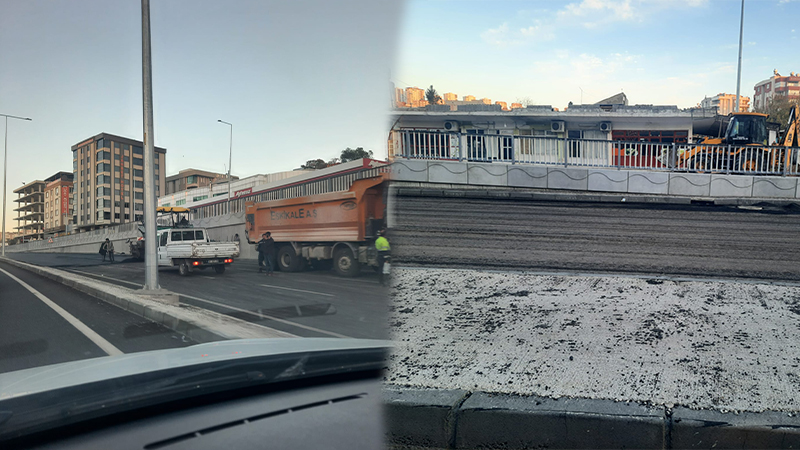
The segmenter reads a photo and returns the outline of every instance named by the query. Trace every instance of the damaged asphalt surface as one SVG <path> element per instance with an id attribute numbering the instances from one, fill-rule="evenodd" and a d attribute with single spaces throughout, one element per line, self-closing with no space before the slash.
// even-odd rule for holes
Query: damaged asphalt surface
<path id="1" fill-rule="evenodd" d="M 728 411 L 800 411 L 800 288 L 789 286 L 643 279 L 628 277 L 550 276 L 444 269 L 397 269 L 392 296 L 391 325 L 396 346 L 386 380 L 395 385 L 544 396 L 596 398 Z"/>
<path id="2" fill-rule="evenodd" d="M 395 257 L 401 267 L 395 270 L 390 324 L 396 346 L 385 381 L 394 385 L 560 397 L 599 398 L 724 411 L 800 411 L 800 289 L 792 283 L 760 282 L 754 279 L 800 281 L 800 252 L 795 244 L 800 236 L 800 216 L 778 212 L 713 209 L 651 208 L 452 199 L 398 198 L 398 226 L 392 237 Z M 521 268 L 532 271 L 625 272 L 706 277 L 749 278 L 747 283 L 724 281 L 674 281 L 654 278 L 606 275 L 546 275 L 496 270 Z M 438 268 L 431 266 L 484 267 L 493 271 Z"/>
<path id="3" fill-rule="evenodd" d="M 539 202 L 496 199 L 488 200 L 453 198 L 397 197 L 397 224 L 391 236 L 395 261 L 401 265 L 465 268 L 568 271 L 575 272 L 637 273 L 800 281 L 800 215 L 797 210 L 766 206 L 760 210 L 725 207 L 645 206 L 626 204 Z"/>

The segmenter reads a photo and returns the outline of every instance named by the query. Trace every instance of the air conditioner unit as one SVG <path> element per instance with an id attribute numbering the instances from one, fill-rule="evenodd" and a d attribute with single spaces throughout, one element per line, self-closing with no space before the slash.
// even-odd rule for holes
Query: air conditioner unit
<path id="1" fill-rule="evenodd" d="M 552 121 L 551 124 L 551 131 L 554 132 L 564 132 L 565 130 L 565 122 L 563 121 Z"/>
<path id="2" fill-rule="evenodd" d="M 600 125 L 600 130 L 606 132 L 611 131 L 611 123 L 609 122 L 601 122 Z"/>
<path id="3" fill-rule="evenodd" d="M 454 121 L 445 121 L 444 124 L 444 129 L 447 131 L 452 131 L 454 132 L 459 131 L 459 126 L 458 122 Z"/>

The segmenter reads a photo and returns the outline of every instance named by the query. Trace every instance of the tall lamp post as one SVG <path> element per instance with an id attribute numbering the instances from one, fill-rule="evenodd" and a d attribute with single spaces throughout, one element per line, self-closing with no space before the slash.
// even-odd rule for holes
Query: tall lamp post
<path id="1" fill-rule="evenodd" d="M 230 127 L 230 137 L 229 152 L 228 177 L 228 188 L 229 186 L 228 193 L 228 213 L 231 214 L 231 188 L 232 182 L 231 175 L 232 153 L 232 136 L 233 124 L 222 120 L 218 120 L 218 122 L 229 125 Z"/>
<path id="2" fill-rule="evenodd" d="M 740 105 L 740 88 L 741 74 L 742 52 L 743 25 L 744 13 L 744 0 L 742 0 L 741 5 L 740 27 L 739 42 L 738 62 L 737 77 L 736 95 L 735 104 L 735 108 L 734 112 L 738 113 Z"/>
<path id="3" fill-rule="evenodd" d="M 158 281 L 157 248 L 156 204 L 154 164 L 155 157 L 154 140 L 152 75 L 151 41 L 150 26 L 150 0 L 141 0 L 142 14 L 142 91 L 143 95 L 144 183 L 145 273 L 145 280 L 144 291 L 156 291 L 161 290 Z"/>
<path id="4" fill-rule="evenodd" d="M 4 160 L 3 169 L 4 167 L 4 180 L 2 206 L 3 211 L 2 216 L 2 256 L 5 257 L 6 237 L 6 201 L 7 179 L 7 151 L 8 119 L 10 118 L 22 120 L 31 121 L 31 118 L 20 117 L 11 115 L 1 114 L 5 119 Z"/>

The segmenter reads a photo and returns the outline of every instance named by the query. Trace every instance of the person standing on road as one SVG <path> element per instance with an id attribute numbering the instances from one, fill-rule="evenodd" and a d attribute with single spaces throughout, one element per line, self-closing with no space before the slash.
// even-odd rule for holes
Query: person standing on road
<path id="1" fill-rule="evenodd" d="M 272 277 L 273 273 L 273 260 L 275 249 L 275 243 L 271 236 L 271 232 L 264 232 L 260 240 L 255 243 L 249 240 L 249 235 L 245 233 L 248 243 L 257 245 L 256 249 L 258 253 L 258 272 L 262 273 L 262 262 L 267 275 Z"/>
<path id="2" fill-rule="evenodd" d="M 108 237 L 105 241 L 101 247 L 101 252 L 103 255 L 103 260 L 104 262 L 107 254 L 110 262 L 114 263 L 114 250 L 113 241 L 112 243 Z"/>
<path id="3" fill-rule="evenodd" d="M 378 232 L 378 237 L 375 242 L 375 246 L 377 250 L 378 254 L 377 259 L 378 263 L 378 267 L 379 281 L 382 285 L 385 283 L 383 270 L 386 259 L 386 257 L 390 255 L 390 246 L 388 241 L 385 236 L 387 231 L 383 229 Z"/>

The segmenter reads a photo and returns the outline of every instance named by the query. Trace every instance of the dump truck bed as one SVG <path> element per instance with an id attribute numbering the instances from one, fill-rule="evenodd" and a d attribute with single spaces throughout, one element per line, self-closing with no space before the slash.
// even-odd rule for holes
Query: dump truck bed
<path id="1" fill-rule="evenodd" d="M 269 231 L 276 242 L 359 242 L 373 236 L 376 231 L 376 223 L 382 223 L 385 209 L 383 195 L 387 177 L 382 176 L 355 181 L 348 191 L 314 195 L 288 199 L 246 204 L 246 226 L 250 240 L 257 240 L 262 233 Z"/>

